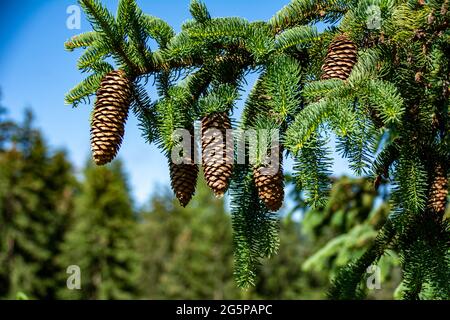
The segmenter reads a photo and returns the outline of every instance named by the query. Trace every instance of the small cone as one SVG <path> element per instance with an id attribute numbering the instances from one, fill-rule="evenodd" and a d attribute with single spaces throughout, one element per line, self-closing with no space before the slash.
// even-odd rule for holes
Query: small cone
<path id="1" fill-rule="evenodd" d="M 91 124 L 91 146 L 94 160 L 97 165 L 104 165 L 112 161 L 117 154 L 123 139 L 125 128 L 125 124 L 127 119 L 132 98 L 132 82 L 122 70 L 111 72 L 105 76 L 98 91 Z"/>
<path id="2" fill-rule="evenodd" d="M 434 211 L 440 214 L 444 214 L 445 212 L 447 200 L 448 192 L 448 180 L 444 172 L 443 168 L 439 165 L 436 169 L 434 178 L 431 187 L 430 192 L 430 196 L 429 207 Z"/>
<path id="3" fill-rule="evenodd" d="M 284 199 L 284 177 L 282 165 L 282 154 L 278 151 L 280 155 L 278 164 L 278 168 L 274 167 L 262 166 L 256 167 L 253 171 L 255 184 L 257 189 L 259 198 L 264 202 L 266 206 L 269 210 L 274 212 L 278 211 L 281 207 L 283 203 Z M 275 160 L 271 162 L 276 163 Z"/>
<path id="4" fill-rule="evenodd" d="M 222 197 L 229 187 L 229 183 L 232 175 L 234 155 L 233 154 L 233 144 L 231 140 L 228 144 L 227 141 L 227 130 L 232 128 L 230 119 L 227 113 L 217 113 L 209 115 L 202 120 L 202 162 L 204 174 L 207 184 L 213 191 L 217 197 Z"/>
<path id="5" fill-rule="evenodd" d="M 355 44 L 344 34 L 336 37 L 332 42 L 329 47 L 328 52 L 324 65 L 322 67 L 323 72 L 322 80 L 333 79 L 337 79 L 346 80 L 349 76 L 357 60 L 357 48 Z"/>
<path id="6" fill-rule="evenodd" d="M 186 207 L 191 200 L 195 192 L 199 170 L 198 166 L 194 161 L 197 150 L 197 146 L 194 139 L 193 133 L 193 129 L 191 129 L 191 155 L 183 154 L 183 160 L 181 164 L 177 164 L 172 161 L 171 160 L 169 165 L 170 171 L 171 185 L 174 192 L 176 196 L 179 201 L 181 206 Z"/>
<path id="7" fill-rule="evenodd" d="M 171 162 L 170 165 L 170 169 L 171 185 L 174 192 L 182 207 L 186 207 L 192 198 L 195 192 L 196 185 L 198 174 L 198 166 L 195 164 L 175 164 Z"/>

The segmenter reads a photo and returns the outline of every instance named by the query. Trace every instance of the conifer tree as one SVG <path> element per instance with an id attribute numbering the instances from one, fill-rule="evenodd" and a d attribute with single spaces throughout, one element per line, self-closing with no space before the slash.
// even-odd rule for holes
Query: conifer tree
<path id="1" fill-rule="evenodd" d="M 55 299 L 58 285 L 57 281 L 60 270 L 55 258 L 60 254 L 60 245 L 68 226 L 73 206 L 73 195 L 76 185 L 71 166 L 63 152 L 50 152 L 40 132 L 33 127 L 32 114 L 28 110 L 23 124 L 15 124 L 10 121 L 1 121 L 0 126 L 2 132 L 0 136 L 6 137 L 4 149 L 0 150 L 0 296 L 7 298 L 14 298 L 18 292 L 25 292 L 30 298 L 49 299 Z M 3 129 L 9 131 L 5 136 Z"/>
<path id="2" fill-rule="evenodd" d="M 198 190 L 189 207 L 183 209 L 166 190 L 152 197 L 151 208 L 145 210 L 142 214 L 142 223 L 140 224 L 139 249 L 140 254 L 143 258 L 143 267 L 140 285 L 145 298 L 150 299 L 239 299 L 240 293 L 234 285 L 232 269 L 233 259 L 231 225 L 229 215 L 225 212 L 224 200 L 214 198 L 210 193 L 206 183 L 202 180 L 198 185 Z"/>
<path id="3" fill-rule="evenodd" d="M 142 297 L 146 299 L 275 299 L 323 298 L 328 284 L 328 277 L 311 275 L 302 271 L 301 265 L 312 252 L 314 244 L 301 234 L 300 224 L 288 216 L 283 219 L 281 225 L 281 247 L 278 255 L 272 259 L 267 259 L 262 262 L 260 273 L 253 288 L 243 292 L 235 286 L 232 269 L 233 255 L 231 224 L 231 216 L 225 211 L 224 200 L 213 197 L 204 181 L 199 181 L 198 190 L 190 206 L 184 209 L 175 201 L 168 190 L 152 196 L 151 207 L 142 211 L 139 238 L 139 252 L 143 260 L 140 285 Z"/>
<path id="4" fill-rule="evenodd" d="M 302 223 L 295 220 L 291 214 L 281 219 L 280 228 L 280 249 L 276 256 L 262 261 L 258 275 L 254 286 L 245 297 L 249 299 L 303 300 L 318 299 L 323 299 L 325 295 L 326 290 L 329 285 L 329 281 L 326 275 L 313 273 L 308 271 L 302 270 L 302 265 L 313 253 L 316 248 L 316 243 L 306 236 L 302 230 Z"/>
<path id="5" fill-rule="evenodd" d="M 65 286 L 66 273 L 61 274 L 65 277 L 59 293 L 60 297 L 66 299 L 125 299 L 132 298 L 136 294 L 137 282 L 139 274 L 139 258 L 136 252 L 135 236 L 137 225 L 125 176 L 120 162 L 116 161 L 109 167 L 95 167 L 89 162 L 86 167 L 80 195 L 77 197 L 73 225 L 69 231 L 62 246 L 63 253 L 58 259 L 59 264 L 65 269 L 69 266 L 75 265 L 79 267 L 81 272 L 81 290 L 68 290 Z"/>
<path id="6" fill-rule="evenodd" d="M 66 49 L 87 48 L 77 66 L 91 75 L 68 94 L 65 101 L 75 105 L 96 92 L 106 74 L 115 69 L 122 70 L 133 83 L 133 111 L 140 120 L 147 142 L 158 144 L 169 157 L 176 148 L 175 129 L 191 129 L 194 121 L 220 113 L 232 114 L 247 73 L 256 72 L 259 78 L 246 101 L 243 115 L 237 126 L 242 130 L 278 131 L 284 152 L 295 160 L 297 184 L 305 192 L 309 206 L 325 206 L 330 187 L 331 158 L 328 141 L 332 132 L 337 138 L 337 151 L 347 158 L 356 174 L 371 176 L 377 184 L 387 178 L 393 186 L 392 212 L 368 251 L 338 274 L 330 293 L 330 297 L 351 299 L 365 296 L 362 286 L 366 268 L 379 260 L 387 248 L 395 247 L 401 259 L 404 273 L 404 299 L 448 298 L 450 293 L 449 230 L 448 221 L 443 219 L 448 192 L 449 134 L 448 126 L 449 82 L 449 13 L 447 0 L 350 0 L 346 1 L 310 0 L 293 0 L 267 21 L 251 21 L 237 17 L 214 18 L 202 2 L 193 0 L 190 9 L 193 19 L 186 22 L 178 34 L 166 23 L 160 19 L 144 14 L 133 0 L 120 0 L 116 17 L 97 0 L 79 0 L 95 30 L 70 39 L 66 44 Z M 282 198 L 280 174 L 272 175 L 267 183 L 254 174 L 271 152 L 270 140 L 257 133 L 258 145 L 255 162 L 235 165 L 230 187 L 232 198 L 236 277 L 240 287 L 253 285 L 259 260 L 276 254 L 279 244 L 276 211 Z M 155 78 L 158 94 L 151 102 L 141 85 L 149 77 Z M 319 33 L 315 25 L 318 21 L 329 24 L 325 31 Z M 159 47 L 150 49 L 148 39 L 155 39 Z M 110 65 L 108 57 L 112 57 L 116 65 Z M 120 89 L 116 96 L 124 96 Z"/>
<path id="7" fill-rule="evenodd" d="M 389 213 L 389 204 L 382 199 L 386 194 L 385 189 L 381 194 L 377 194 L 371 181 L 362 178 L 354 179 L 342 177 L 333 182 L 329 200 L 324 208 L 310 208 L 306 213 L 302 222 L 302 230 L 307 238 L 313 243 L 312 253 L 302 265 L 302 269 L 306 272 L 314 274 L 320 278 L 322 275 L 329 279 L 333 279 L 342 267 L 346 266 L 349 262 L 362 256 L 377 236 L 377 230 L 385 223 Z M 376 283 L 372 280 L 373 287 L 368 292 L 370 298 L 393 299 L 395 290 L 399 285 L 399 258 L 391 249 L 378 263 L 379 269 L 369 268 L 367 274 L 380 276 Z M 379 287 L 374 286 L 379 283 Z"/>
<path id="8" fill-rule="evenodd" d="M 12 121 L 6 118 L 7 114 L 7 109 L 3 106 L 0 104 L 0 151 L 4 151 L 7 147 L 7 145 L 11 143 L 11 136 L 16 128 L 16 124 Z M 0 102 L 1 104 L 1 97 L 2 99 L 1 90 L 0 92 Z"/>

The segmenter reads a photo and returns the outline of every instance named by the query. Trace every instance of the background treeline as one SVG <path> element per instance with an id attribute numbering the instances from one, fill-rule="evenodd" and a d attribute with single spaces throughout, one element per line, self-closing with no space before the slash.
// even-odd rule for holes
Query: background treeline
<path id="1" fill-rule="evenodd" d="M 8 120 L 5 108 L 0 108 L 0 298 L 13 299 L 26 296 L 32 299 L 307 299 L 324 299 L 331 278 L 340 267 L 362 254 L 376 234 L 378 228 L 386 218 L 389 208 L 382 198 L 376 196 L 371 182 L 361 179 L 341 178 L 335 181 L 330 201 L 324 210 L 304 210 L 302 196 L 291 187 L 290 200 L 299 205 L 291 212 L 286 212 L 280 222 L 281 244 L 279 254 L 262 264 L 254 288 L 247 291 L 237 289 L 233 276 L 233 246 L 231 220 L 223 200 L 214 198 L 203 182 L 199 185 L 196 196 L 187 209 L 181 209 L 169 189 L 161 188 L 143 208 L 137 208 L 133 203 L 123 166 L 119 160 L 107 167 L 95 167 L 88 161 L 80 178 L 64 152 L 49 149 L 41 133 L 34 127 L 32 113 L 27 111 L 21 124 Z M 400 279 L 396 257 L 393 253 L 379 263 L 382 281 L 380 290 L 371 291 L 370 297 L 391 299 Z M 81 268 L 82 290 L 68 290 L 66 268 L 71 265 L 77 265 Z"/>

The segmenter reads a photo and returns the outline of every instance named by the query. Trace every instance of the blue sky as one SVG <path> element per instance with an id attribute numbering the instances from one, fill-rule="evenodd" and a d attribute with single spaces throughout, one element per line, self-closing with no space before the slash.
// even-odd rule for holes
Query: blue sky
<path id="1" fill-rule="evenodd" d="M 31 107 L 35 113 L 37 126 L 42 129 L 51 147 L 67 150 L 69 157 L 80 171 L 89 155 L 89 117 L 92 107 L 88 105 L 80 105 L 76 110 L 64 104 L 64 96 L 67 91 L 84 78 L 76 68 L 76 61 L 81 52 L 70 53 L 65 51 L 63 45 L 64 41 L 76 34 L 90 30 L 90 24 L 83 18 L 80 30 L 70 30 L 65 26 L 68 15 L 66 11 L 69 6 L 77 3 L 73 0 L 24 0 L 4 3 L 0 12 L 0 86 L 2 93 L 2 103 L 10 110 L 10 116 L 17 120 L 21 119 L 25 107 Z M 145 144 L 134 117 L 131 117 L 127 124 L 125 139 L 119 157 L 124 161 L 134 195 L 138 203 L 143 203 L 155 189 L 168 183 L 169 179 L 166 160 L 155 147 Z M 213 16 L 240 16 L 253 20 L 267 20 L 289 0 L 205 0 Z M 143 11 L 162 18 L 179 31 L 182 22 L 189 18 L 189 0 L 137 0 Z M 338 159 L 335 166 L 337 173 L 347 172 L 345 162 Z M 105 0 L 106 5 L 115 12 L 117 0 Z"/>

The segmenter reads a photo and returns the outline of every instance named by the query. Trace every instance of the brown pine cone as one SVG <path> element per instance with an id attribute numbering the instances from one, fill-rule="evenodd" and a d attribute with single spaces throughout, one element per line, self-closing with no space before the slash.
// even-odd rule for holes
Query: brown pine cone
<path id="1" fill-rule="evenodd" d="M 170 159 L 169 167 L 170 171 L 171 185 L 174 192 L 182 207 L 186 207 L 192 198 L 195 192 L 199 170 L 198 166 L 195 162 L 196 155 L 198 148 L 194 136 L 194 129 L 190 128 L 191 137 L 190 146 L 190 154 L 184 153 L 182 156 L 182 162 L 174 162 L 175 159 Z"/>
<path id="2" fill-rule="evenodd" d="M 272 149 L 272 154 L 277 151 L 279 155 L 279 159 L 272 157 L 270 165 L 261 165 L 254 168 L 253 172 L 255 185 L 257 189 L 259 198 L 263 201 L 269 210 L 275 212 L 281 208 L 284 200 L 284 177 L 282 163 L 282 153 L 279 148 Z"/>
<path id="3" fill-rule="evenodd" d="M 429 207 L 434 211 L 440 214 L 444 214 L 446 208 L 448 192 L 448 180 L 442 167 L 439 164 L 435 170 L 435 173 L 433 181 L 431 186 L 430 193 Z"/>
<path id="4" fill-rule="evenodd" d="M 117 153 L 120 148 L 123 138 L 130 105 L 132 100 L 132 82 L 126 75 L 124 71 L 119 70 L 110 72 L 105 76 L 97 93 L 97 99 L 95 105 L 91 123 L 91 147 L 94 161 L 98 165 L 104 165 L 110 162 L 116 157 Z"/>
<path id="5" fill-rule="evenodd" d="M 213 191 L 217 197 L 222 197 L 227 190 L 228 189 L 233 170 L 233 162 L 234 158 L 233 151 L 233 142 L 230 138 L 227 144 L 227 130 L 232 128 L 230 119 L 227 113 L 223 112 L 224 113 L 216 113 L 206 116 L 202 121 L 202 162 L 204 174 L 207 184 Z"/>
<path id="6" fill-rule="evenodd" d="M 197 164 L 184 164 L 186 163 L 179 164 L 175 164 L 170 161 L 170 169 L 171 185 L 174 192 L 182 207 L 186 207 L 192 198 L 195 192 L 198 174 L 199 169 Z"/>
<path id="7" fill-rule="evenodd" d="M 328 52 L 324 65 L 322 67 L 323 72 L 322 80 L 333 79 L 337 79 L 346 80 L 349 76 L 353 68 L 357 61 L 357 47 L 347 35 L 343 34 L 336 37 L 332 42 L 329 47 Z"/>

